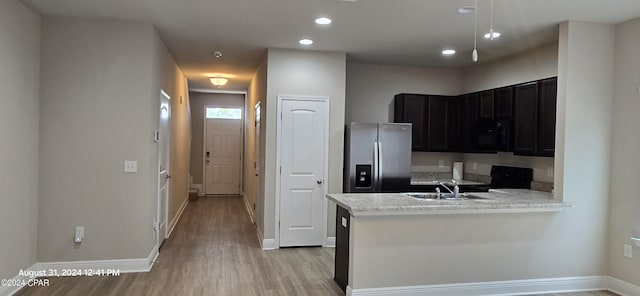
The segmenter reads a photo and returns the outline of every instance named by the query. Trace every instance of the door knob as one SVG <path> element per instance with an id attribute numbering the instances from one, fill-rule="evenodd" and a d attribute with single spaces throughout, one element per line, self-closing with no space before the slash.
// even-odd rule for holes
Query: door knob
<path id="1" fill-rule="evenodd" d="M 166 175 L 166 179 L 171 179 L 172 178 L 171 175 L 167 174 Z"/>
<path id="2" fill-rule="evenodd" d="M 322 184 L 323 182 L 323 180 L 322 179 L 318 179 L 317 182 L 317 184 Z"/>

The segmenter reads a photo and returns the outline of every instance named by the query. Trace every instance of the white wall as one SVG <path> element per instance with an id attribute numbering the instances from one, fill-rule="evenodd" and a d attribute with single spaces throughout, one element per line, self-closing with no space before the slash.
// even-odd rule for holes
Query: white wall
<path id="1" fill-rule="evenodd" d="M 264 201 L 264 189 L 265 163 L 264 159 L 265 153 L 265 123 L 267 88 L 267 55 L 265 51 L 265 54 L 261 60 L 249 86 L 246 103 L 247 116 L 245 122 L 245 147 L 243 191 L 250 205 L 255 204 L 255 209 L 253 213 L 256 226 L 260 236 L 264 236 L 264 212 L 265 208 Z M 261 105 L 260 112 L 261 124 L 259 134 L 259 138 L 256 145 L 255 106 L 259 101 Z M 259 176 L 255 176 L 256 170 L 253 163 L 259 168 Z"/>
<path id="2" fill-rule="evenodd" d="M 268 49 L 267 96 L 265 105 L 266 115 L 263 122 L 266 126 L 265 160 L 264 229 L 264 238 L 274 238 L 275 234 L 276 156 L 276 109 L 278 95 L 330 96 L 330 102 L 329 161 L 327 186 L 329 193 L 342 192 L 342 174 L 344 129 L 346 53 L 339 53 L 275 49 Z M 334 236 L 335 230 L 335 205 L 330 205 L 328 209 L 328 228 L 329 236 Z"/>
<path id="3" fill-rule="evenodd" d="M 0 244 L 0 279 L 10 279 L 17 275 L 19 270 L 29 268 L 36 260 L 37 244 L 38 144 L 40 69 L 40 29 L 41 19 L 37 14 L 16 0 L 0 1 L 0 89 L 2 93 L 0 99 L 0 199 L 2 203 L 0 207 L 0 236 L 3 240 Z M 0 295 L 4 289 L 0 286 Z"/>
<path id="4" fill-rule="evenodd" d="M 345 108 L 345 122 L 393 122 L 393 96 L 400 93 L 410 93 L 444 95 L 459 95 L 462 90 L 462 73 L 461 69 L 445 68 L 434 68 L 399 66 L 347 63 L 346 101 Z"/>
<path id="5" fill-rule="evenodd" d="M 640 118 L 637 113 L 640 108 L 640 95 L 637 88 L 640 83 L 640 60 L 637 56 L 640 51 L 640 18 L 616 26 L 615 36 L 616 42 L 614 77 L 613 122 L 611 148 L 611 173 L 609 227 L 609 271 L 611 276 L 631 283 L 640 286 L 640 248 L 634 247 L 634 259 L 623 258 L 623 244 L 631 244 L 629 237 L 640 237 L 640 201 L 636 184 L 640 171 L 640 138 L 637 130 L 640 125 Z"/>
<path id="6" fill-rule="evenodd" d="M 557 76 L 558 72 L 558 43 L 552 43 L 507 57 L 486 62 L 479 62 L 463 69 L 463 74 L 462 93 L 468 93 L 526 82 Z"/>
<path id="7" fill-rule="evenodd" d="M 153 132 L 158 126 L 160 88 L 165 89 L 172 98 L 171 156 L 188 162 L 188 143 L 175 143 L 188 138 L 188 97 L 184 78 L 150 25 L 126 22 L 47 17 L 43 22 L 40 142 L 40 172 L 38 212 L 38 262 L 59 261 L 146 258 L 155 245 L 152 222 L 156 215 L 158 146 L 153 141 Z M 188 168 L 172 161 L 172 186 L 169 219 L 186 196 Z M 85 238 L 81 245 L 73 245 L 73 232 L 76 225 L 85 225 Z M 138 160 L 138 172 L 125 174 L 123 170 L 123 160 Z M 174 195 L 183 190 L 179 197 Z"/>
<path id="8" fill-rule="evenodd" d="M 190 97 L 188 91 L 188 83 L 180 68 L 176 64 L 167 48 L 154 30 L 152 30 L 153 44 L 153 82 L 149 90 L 156 99 L 151 111 L 155 121 L 155 128 L 159 128 L 158 124 L 159 118 L 159 89 L 164 90 L 171 98 L 170 139 L 170 172 L 171 177 L 170 182 L 168 226 L 170 231 L 177 221 L 180 207 L 186 203 L 188 199 L 191 141 L 191 126 Z M 157 201 L 152 198 L 150 204 L 151 208 L 155 209 Z M 153 176 L 153 182 L 157 182 L 157 177 Z M 157 158 L 157 153 L 151 155 Z M 153 185 L 156 193 L 157 186 Z"/>

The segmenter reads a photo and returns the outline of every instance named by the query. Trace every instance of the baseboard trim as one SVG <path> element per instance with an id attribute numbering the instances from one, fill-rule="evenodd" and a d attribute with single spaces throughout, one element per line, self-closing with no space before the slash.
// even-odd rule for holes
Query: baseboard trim
<path id="1" fill-rule="evenodd" d="M 608 290 L 614 293 L 624 296 L 629 296 L 640 295 L 640 287 L 613 277 L 609 277 L 609 285 Z"/>
<path id="2" fill-rule="evenodd" d="M 28 274 L 36 271 L 35 267 L 34 269 L 35 264 L 32 266 L 21 270 L 25 273 L 23 275 L 19 275 L 20 271 L 19 270 L 18 275 L 9 280 L 12 282 L 25 282 L 32 278 L 25 274 Z M 19 286 L 15 285 L 10 286 L 0 285 L 0 296 L 9 296 L 13 295 L 23 288 L 23 286 Z"/>
<path id="3" fill-rule="evenodd" d="M 278 246 L 276 244 L 276 243 L 275 239 L 264 239 L 263 237 L 262 241 L 262 245 L 261 243 L 262 250 L 273 250 L 278 249 Z"/>
<path id="4" fill-rule="evenodd" d="M 191 188 L 199 190 L 198 191 L 198 195 L 199 197 L 203 197 L 205 195 L 203 189 L 203 184 L 193 184 L 192 183 Z"/>
<path id="5" fill-rule="evenodd" d="M 336 243 L 336 237 L 327 237 L 325 238 L 324 247 L 329 247 L 334 248 Z"/>
<path id="6" fill-rule="evenodd" d="M 171 221 L 171 226 L 166 238 L 169 238 L 171 235 L 183 213 L 185 209 L 189 202 L 188 194 L 185 199 Z"/>
<path id="7" fill-rule="evenodd" d="M 586 277 L 575 277 L 540 279 L 485 282 L 452 284 L 409 286 L 377 288 L 361 289 L 353 289 L 348 285 L 346 296 L 383 296 L 397 295 L 418 296 L 438 296 L 442 295 L 455 296 L 479 296 L 483 295 L 487 296 L 526 295 L 552 293 L 561 293 L 587 291 L 601 290 L 605 290 L 609 289 L 610 280 L 608 276 L 590 276 Z"/>
<path id="8" fill-rule="evenodd" d="M 248 199 L 247 199 L 245 194 L 243 193 L 242 192 L 242 197 L 248 214 L 251 221 L 251 222 L 255 224 L 255 221 L 253 215 L 252 207 L 249 203 Z"/>

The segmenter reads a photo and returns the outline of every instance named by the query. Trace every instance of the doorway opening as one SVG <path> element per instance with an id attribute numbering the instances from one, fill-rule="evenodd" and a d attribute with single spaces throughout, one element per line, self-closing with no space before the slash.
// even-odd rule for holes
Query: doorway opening
<path id="1" fill-rule="evenodd" d="M 243 152 L 244 106 L 224 106 L 206 105 L 205 109 L 203 145 L 203 183 L 205 195 L 229 195 L 238 196 L 242 194 L 242 170 Z"/>

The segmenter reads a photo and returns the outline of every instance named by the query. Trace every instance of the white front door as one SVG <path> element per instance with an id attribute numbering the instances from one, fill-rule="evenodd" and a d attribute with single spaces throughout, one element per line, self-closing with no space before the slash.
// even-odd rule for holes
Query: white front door
<path id="1" fill-rule="evenodd" d="M 165 92 L 161 92 L 160 101 L 160 113 L 158 141 L 159 145 L 159 184 L 158 217 L 158 243 L 162 243 L 166 239 L 167 235 L 168 204 L 170 180 L 171 177 L 169 173 L 170 163 L 170 128 L 169 128 L 171 112 L 170 98 Z"/>
<path id="2" fill-rule="evenodd" d="M 280 133 L 280 163 L 281 167 L 280 180 L 280 246 L 301 246 L 322 245 L 324 240 L 324 225 L 326 218 L 325 181 L 326 161 L 328 145 L 328 100 L 318 100 L 287 98 L 282 98 L 280 108 L 281 112 Z"/>
<path id="3" fill-rule="evenodd" d="M 225 110 L 237 110 L 241 113 L 242 107 L 229 108 L 225 107 L 218 108 L 207 107 L 205 127 L 205 148 L 204 152 L 205 170 L 205 194 L 210 195 L 216 194 L 229 195 L 240 195 L 240 186 L 241 170 L 240 172 L 242 147 L 241 148 L 242 128 L 242 122 L 241 115 L 235 116 L 236 112 L 224 111 Z M 208 109 L 223 109 L 223 111 L 211 111 Z"/>

